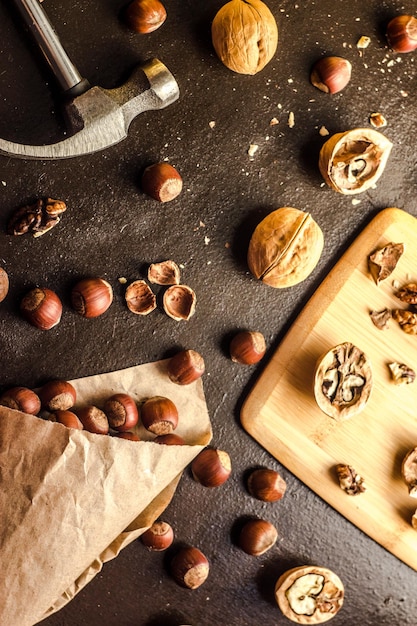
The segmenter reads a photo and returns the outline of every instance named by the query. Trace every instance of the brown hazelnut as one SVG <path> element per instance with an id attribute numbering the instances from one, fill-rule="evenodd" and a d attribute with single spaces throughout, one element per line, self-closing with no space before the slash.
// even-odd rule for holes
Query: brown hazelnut
<path id="1" fill-rule="evenodd" d="M 121 431 L 114 433 L 113 432 L 113 436 L 119 438 L 137 442 L 141 441 L 140 440 L 139 435 L 138 437 L 135 433 L 128 431 L 119 432 Z"/>
<path id="2" fill-rule="evenodd" d="M 166 314 L 176 321 L 187 321 L 195 314 L 196 296 L 193 290 L 186 285 L 173 285 L 166 290 L 163 296 L 163 307 Z"/>
<path id="3" fill-rule="evenodd" d="M 183 183 L 181 176 L 173 166 L 165 162 L 160 162 L 148 166 L 143 172 L 141 180 L 141 186 L 143 191 L 152 198 L 161 202 L 167 202 L 172 200 L 178 196 L 182 191 Z"/>
<path id="4" fill-rule="evenodd" d="M 18 410 L 31 415 L 37 415 L 41 408 L 41 402 L 38 395 L 35 392 L 28 388 L 20 386 L 16 386 L 2 393 L 0 397 L 0 405 L 13 409 Z"/>
<path id="5" fill-rule="evenodd" d="M 342 90 L 350 82 L 352 66 L 350 62 L 346 59 L 336 56 L 329 56 L 319 59 L 313 66 L 310 77 L 311 83 L 320 90 L 326 93 L 334 94 Z"/>
<path id="6" fill-rule="evenodd" d="M 245 331 L 238 332 L 232 339 L 229 348 L 232 361 L 242 364 L 251 365 L 260 361 L 266 353 L 266 345 L 264 335 L 257 331 Z"/>
<path id="7" fill-rule="evenodd" d="M 203 357 L 196 351 L 190 349 L 180 351 L 169 360 L 167 367 L 168 376 L 171 381 L 179 385 L 188 385 L 201 377 L 205 370 L 205 365 Z"/>
<path id="8" fill-rule="evenodd" d="M 0 302 L 2 302 L 6 297 L 8 293 L 9 289 L 9 280 L 7 272 L 2 268 L 0 268 Z"/>
<path id="9" fill-rule="evenodd" d="M 225 451 L 212 448 L 204 448 L 194 459 L 191 464 L 191 469 L 194 479 L 205 487 L 216 487 L 225 483 L 231 474 L 231 460 L 229 454 Z"/>
<path id="10" fill-rule="evenodd" d="M 170 547 L 174 538 L 174 533 L 172 527 L 167 522 L 161 521 L 157 521 L 140 536 L 141 541 L 150 551 L 163 551 Z"/>
<path id="11" fill-rule="evenodd" d="M 140 409 L 140 415 L 143 426 L 149 431 L 157 435 L 161 435 L 168 434 L 175 430 L 178 424 L 178 411 L 174 403 L 168 398 L 160 396 L 156 396 L 146 399 Z"/>
<path id="12" fill-rule="evenodd" d="M 101 278 L 85 278 L 78 282 L 73 288 L 71 294 L 71 302 L 75 311 L 86 318 L 94 318 L 99 316 L 105 312 L 110 306 L 113 300 L 113 291 L 111 285 L 105 280 Z"/>
<path id="13" fill-rule="evenodd" d="M 71 411 L 67 410 L 56 410 L 52 415 L 56 422 L 60 423 L 67 427 L 76 429 L 81 430 L 83 429 L 83 425 L 77 415 Z"/>
<path id="14" fill-rule="evenodd" d="M 196 589 L 202 585 L 207 579 L 209 572 L 209 563 L 207 558 L 199 549 L 192 546 L 187 546 L 180 549 L 171 561 L 171 572 L 174 579 L 178 584 L 192 590 Z"/>
<path id="15" fill-rule="evenodd" d="M 178 266 L 173 260 L 167 260 L 165 261 L 151 264 L 148 269 L 148 280 L 152 283 L 165 286 L 179 284 L 180 280 L 180 271 Z"/>
<path id="16" fill-rule="evenodd" d="M 158 0 L 133 0 L 126 8 L 124 14 L 125 20 L 130 29 L 137 33 L 144 34 L 150 33 L 156 30 L 165 22 L 167 15 L 164 5 Z"/>
<path id="17" fill-rule="evenodd" d="M 247 487 L 250 494 L 254 497 L 265 502 L 274 502 L 279 500 L 284 496 L 286 489 L 286 482 L 277 471 L 266 468 L 261 468 L 252 471 L 247 480 Z"/>
<path id="18" fill-rule="evenodd" d="M 41 402 L 43 408 L 52 412 L 59 410 L 65 410 L 70 408 L 75 404 L 76 398 L 76 390 L 69 382 L 62 380 L 52 380 L 43 385 L 39 391 L 39 395 Z"/>
<path id="19" fill-rule="evenodd" d="M 34 288 L 25 295 L 20 304 L 20 310 L 27 321 L 36 327 L 42 330 L 48 330 L 54 327 L 60 322 L 62 314 L 62 305 L 61 301 L 55 292 L 47 288 Z"/>
<path id="20" fill-rule="evenodd" d="M 268 521 L 261 519 L 253 519 L 246 522 L 243 526 L 240 533 L 238 542 L 241 549 L 248 554 L 252 556 L 260 556 L 273 547 L 276 542 L 278 537 L 278 533 L 274 525 Z"/>
<path id="21" fill-rule="evenodd" d="M 77 410 L 77 414 L 84 427 L 84 429 L 92 433 L 106 435 L 109 433 L 109 425 L 108 420 L 104 412 L 97 407 L 92 405 L 88 405 Z"/>
<path id="22" fill-rule="evenodd" d="M 103 410 L 107 417 L 110 427 L 121 432 L 128 431 L 134 427 L 138 421 L 138 411 L 136 403 L 132 397 L 125 393 L 116 393 L 107 399 L 104 404 Z"/>
<path id="23" fill-rule="evenodd" d="M 401 53 L 406 53 L 411 52 L 417 49 L 417 19 L 410 15 L 398 15 L 391 20 L 388 24 L 386 34 L 389 45 L 394 52 Z"/>
<path id="24" fill-rule="evenodd" d="M 152 291 L 147 283 L 143 280 L 136 280 L 129 285 L 126 290 L 125 295 L 126 304 L 130 311 L 138 315 L 146 315 L 153 311 L 157 306 L 155 294 Z"/>
<path id="25" fill-rule="evenodd" d="M 165 445 L 185 445 L 185 443 L 184 439 L 180 436 L 174 433 L 169 433 L 167 434 L 155 436 L 154 443 Z"/>

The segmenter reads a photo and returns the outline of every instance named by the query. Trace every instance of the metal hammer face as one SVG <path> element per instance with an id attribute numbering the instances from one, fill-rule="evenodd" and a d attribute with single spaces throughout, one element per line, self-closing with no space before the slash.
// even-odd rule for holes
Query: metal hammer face
<path id="1" fill-rule="evenodd" d="M 104 89 L 96 86 L 91 88 L 87 80 L 82 79 L 75 67 L 70 61 L 38 0 L 14 0 L 67 97 L 72 97 L 65 106 L 65 112 L 71 136 L 55 144 L 37 146 L 21 144 L 0 139 L 0 154 L 26 159 L 64 159 L 93 153 L 111 146 L 126 138 L 130 123 L 136 116 L 145 111 L 164 108 L 179 98 L 179 89 L 176 80 L 163 63 L 157 59 L 152 59 L 137 68 L 127 83 L 115 89 Z"/>
<path id="2" fill-rule="evenodd" d="M 91 87 L 84 93 L 70 101 L 66 107 L 66 114 L 69 124 L 69 130 L 75 134 L 55 144 L 37 146 L 15 143 L 0 138 L 0 153 L 24 159 L 61 159 L 90 154 L 107 148 L 126 138 L 130 123 L 138 115 L 146 110 L 162 109 L 178 99 L 179 93 L 177 82 L 167 68 L 158 59 L 154 59 L 137 68 L 128 82 L 118 88 L 108 90 L 98 87 Z"/>

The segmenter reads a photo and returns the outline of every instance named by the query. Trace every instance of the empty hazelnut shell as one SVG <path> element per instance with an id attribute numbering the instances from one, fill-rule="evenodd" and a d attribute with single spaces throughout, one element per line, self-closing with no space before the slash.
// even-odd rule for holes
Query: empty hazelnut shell
<path id="1" fill-rule="evenodd" d="M 138 315 L 146 315 L 153 311 L 157 306 L 155 294 L 152 291 L 147 283 L 143 280 L 136 280 L 127 287 L 125 295 L 126 303 L 130 311 Z"/>
<path id="2" fill-rule="evenodd" d="M 186 285 L 173 285 L 166 290 L 163 296 L 163 306 L 164 310 L 168 316 L 177 321 L 187 321 L 195 314 L 196 300 L 196 296 L 193 290 Z"/>
<path id="3" fill-rule="evenodd" d="M 152 283 L 160 285 L 174 285 L 180 283 L 180 270 L 177 264 L 172 259 L 160 262 L 151 264 L 148 269 L 148 280 Z"/>

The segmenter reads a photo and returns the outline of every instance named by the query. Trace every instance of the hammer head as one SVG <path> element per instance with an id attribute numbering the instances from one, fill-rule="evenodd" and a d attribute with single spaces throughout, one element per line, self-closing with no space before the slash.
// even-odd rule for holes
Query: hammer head
<path id="1" fill-rule="evenodd" d="M 152 59 L 136 69 L 127 83 L 115 89 L 105 89 L 98 87 L 92 87 L 69 102 L 65 110 L 71 135 L 64 140 L 54 144 L 35 146 L 16 143 L 0 139 L 0 154 L 26 159 L 48 160 L 69 158 L 93 153 L 109 147 L 126 138 L 129 126 L 133 119 L 144 111 L 164 108 L 179 98 L 179 88 L 177 82 L 166 66 L 157 59 Z"/>

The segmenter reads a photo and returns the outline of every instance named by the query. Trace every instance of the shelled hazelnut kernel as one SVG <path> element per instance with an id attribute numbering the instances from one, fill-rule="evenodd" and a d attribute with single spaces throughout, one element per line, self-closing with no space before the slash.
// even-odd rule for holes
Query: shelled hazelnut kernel
<path id="1" fill-rule="evenodd" d="M 265 502 L 274 502 L 279 500 L 284 496 L 286 489 L 286 482 L 277 471 L 266 468 L 259 468 L 251 472 L 247 481 L 247 487 L 250 494 L 254 497 Z"/>
<path id="2" fill-rule="evenodd" d="M 194 350 L 189 349 L 187 350 L 183 350 L 174 355 L 169 361 L 167 367 L 168 376 L 171 381 L 179 385 L 188 385 L 201 377 L 205 370 L 205 365 L 203 357 L 199 353 Z"/>
<path id="3" fill-rule="evenodd" d="M 77 415 L 83 425 L 84 429 L 92 433 L 107 435 L 109 432 L 109 425 L 108 420 L 104 412 L 97 407 L 92 405 L 88 405 L 77 410 Z"/>
<path id="4" fill-rule="evenodd" d="M 67 427 L 76 429 L 81 430 L 84 428 L 82 423 L 78 417 L 74 412 L 67 410 L 56 410 L 52 415 L 56 422 L 60 423 Z"/>
<path id="5" fill-rule="evenodd" d="M 170 164 L 166 162 L 159 162 L 146 167 L 141 178 L 141 186 L 143 191 L 152 198 L 161 202 L 166 202 L 171 201 L 177 197 L 182 191 L 183 183 L 181 176 L 175 168 Z"/>
<path id="6" fill-rule="evenodd" d="M 127 6 L 124 11 L 124 20 L 131 30 L 140 34 L 145 34 L 150 33 L 156 30 L 165 22 L 167 15 L 164 5 L 158 0 L 132 0 Z"/>
<path id="7" fill-rule="evenodd" d="M 22 300 L 20 306 L 20 310 L 25 319 L 34 326 L 42 330 L 49 330 L 55 326 L 60 322 L 62 314 L 62 305 L 61 301 L 55 292 L 47 288 L 39 288 L 38 287 L 29 291 Z"/>
<path id="8" fill-rule="evenodd" d="M 13 409 L 18 410 L 31 415 L 37 415 L 41 408 L 41 402 L 38 395 L 31 389 L 21 386 L 17 386 L 3 392 L 0 397 L 0 405 Z"/>
<path id="9" fill-rule="evenodd" d="M 207 558 L 199 549 L 192 546 L 187 546 L 180 549 L 171 561 L 171 572 L 174 579 L 181 586 L 194 590 L 201 586 L 206 580 L 209 573 L 209 562 Z"/>
<path id="10" fill-rule="evenodd" d="M 51 380 L 43 385 L 38 392 L 41 402 L 43 408 L 52 412 L 59 410 L 65 410 L 74 406 L 76 399 L 76 390 L 69 382 L 62 380 Z"/>
<path id="11" fill-rule="evenodd" d="M 151 551 L 163 551 L 170 547 L 173 542 L 174 537 L 174 533 L 171 525 L 163 521 L 155 521 L 149 529 L 144 532 L 140 537 L 142 543 Z"/>
<path id="12" fill-rule="evenodd" d="M 227 452 L 213 448 L 204 448 L 193 460 L 191 464 L 191 471 L 195 480 L 206 487 L 216 487 L 225 483 L 228 479 L 231 473 L 231 459 Z"/>
<path id="13" fill-rule="evenodd" d="M 119 431 L 128 431 L 134 427 L 138 421 L 138 411 L 136 403 L 132 397 L 125 393 L 115 393 L 105 401 L 103 409 L 107 417 L 110 427 Z"/>
<path id="14" fill-rule="evenodd" d="M 263 334 L 257 331 L 252 331 L 244 330 L 237 333 L 232 339 L 229 346 L 230 356 L 233 362 L 247 365 L 251 365 L 259 362 L 265 354 L 266 350 L 266 343 Z"/>
<path id="15" fill-rule="evenodd" d="M 260 556 L 269 550 L 276 542 L 278 537 L 278 533 L 274 525 L 268 521 L 261 519 L 253 519 L 246 522 L 243 526 L 240 533 L 238 542 L 241 549 L 248 554 L 252 556 Z"/>
<path id="16" fill-rule="evenodd" d="M 398 53 L 406 53 L 411 52 L 417 49 L 417 18 L 410 15 L 399 15 L 390 20 L 387 26 L 386 36 L 389 44 L 392 50 Z"/>
<path id="17" fill-rule="evenodd" d="M 106 312 L 112 303 L 113 299 L 113 291 L 111 285 L 105 280 L 101 278 L 86 278 L 79 281 L 73 288 L 71 292 L 71 302 L 75 311 L 86 318 L 95 318 Z"/>
<path id="18" fill-rule="evenodd" d="M 149 431 L 157 435 L 162 435 L 170 433 L 177 428 L 178 422 L 178 411 L 173 401 L 168 398 L 161 396 L 155 396 L 147 399 L 140 407 L 140 415 L 143 426 Z"/>

